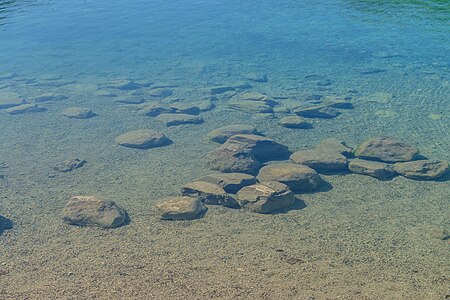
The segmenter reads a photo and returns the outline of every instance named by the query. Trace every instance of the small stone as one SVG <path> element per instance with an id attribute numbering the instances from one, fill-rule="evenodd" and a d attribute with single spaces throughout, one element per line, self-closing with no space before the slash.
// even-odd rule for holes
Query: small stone
<path id="1" fill-rule="evenodd" d="M 193 115 L 198 115 L 200 112 L 200 108 L 193 104 L 187 103 L 175 103 L 171 105 L 170 108 L 174 109 L 174 113 L 188 114 Z"/>
<path id="2" fill-rule="evenodd" d="M 218 143 L 224 143 L 232 136 L 238 134 L 256 134 L 256 129 L 254 126 L 245 124 L 232 124 L 215 129 L 208 133 L 207 137 L 211 140 Z"/>
<path id="3" fill-rule="evenodd" d="M 327 151 L 323 149 L 300 150 L 292 154 L 290 158 L 293 162 L 307 166 L 319 172 L 324 173 L 332 172 L 341 171 L 347 170 L 348 162 L 346 157 L 340 153 L 335 151 Z"/>
<path id="4" fill-rule="evenodd" d="M 294 193 L 289 189 L 287 185 L 277 182 L 271 181 L 273 182 L 264 182 L 242 188 L 237 194 L 237 200 L 242 208 L 246 209 L 253 212 L 266 214 L 275 212 L 282 209 L 288 208 L 294 205 L 296 199 Z"/>
<path id="5" fill-rule="evenodd" d="M 45 93 L 31 99 L 32 102 L 40 102 L 59 101 L 67 99 L 69 97 L 60 94 L 52 93 Z"/>
<path id="6" fill-rule="evenodd" d="M 333 108 L 326 105 L 318 105 L 320 106 L 315 106 L 303 108 L 299 108 L 293 109 L 293 112 L 298 115 L 301 116 L 308 118 L 334 118 L 340 115 L 339 111 Z"/>
<path id="7" fill-rule="evenodd" d="M 185 185 L 182 189 L 181 192 L 183 196 L 197 197 L 206 204 L 215 205 L 221 205 L 227 207 L 233 208 L 237 208 L 240 206 L 236 201 L 231 195 L 227 194 L 223 188 L 216 184 L 204 181 L 195 181 Z"/>
<path id="8" fill-rule="evenodd" d="M 183 196 L 184 197 L 171 197 L 163 199 L 159 203 L 154 206 L 154 213 L 156 217 L 165 220 L 190 220 L 202 217 L 207 210 L 207 209 L 203 202 L 199 198 L 195 198 Z"/>
<path id="9" fill-rule="evenodd" d="M 26 114 L 30 113 L 43 112 L 48 110 L 45 107 L 39 106 L 35 104 L 23 104 L 21 105 L 12 107 L 5 109 L 6 112 L 13 115 L 18 114 Z"/>
<path id="10" fill-rule="evenodd" d="M 81 168 L 86 162 L 86 160 L 84 160 L 74 157 L 76 158 L 70 158 L 65 160 L 61 163 L 54 167 L 54 170 L 60 172 L 69 172 L 75 170 L 73 169 Z"/>
<path id="11" fill-rule="evenodd" d="M 420 180 L 431 180 L 436 179 L 442 176 L 449 171 L 449 164 L 447 161 L 437 160 L 417 160 L 415 161 L 403 162 L 395 163 L 393 167 L 395 171 L 403 176 L 411 179 Z"/>
<path id="12" fill-rule="evenodd" d="M 302 165 L 289 163 L 282 163 L 278 164 L 273 164 L 265 166 L 259 171 L 257 178 L 260 182 L 267 181 L 275 181 L 280 182 L 287 185 L 292 191 L 299 192 L 303 192 L 314 191 L 320 186 L 323 181 L 318 173 L 310 167 Z"/>
<path id="13" fill-rule="evenodd" d="M 331 151 L 338 152 L 342 154 L 347 157 L 352 156 L 353 152 L 353 148 L 350 147 L 346 145 L 344 141 L 339 140 L 335 138 L 330 138 L 328 139 L 323 140 L 318 144 L 316 145 L 316 149 L 320 149 L 326 151 Z"/>
<path id="14" fill-rule="evenodd" d="M 215 173 L 217 174 L 212 174 L 204 176 L 197 180 L 209 182 L 217 185 L 223 188 L 225 192 L 234 194 L 238 192 L 242 187 L 250 185 L 255 184 L 257 181 L 255 177 L 251 175 L 242 173 Z"/>
<path id="15" fill-rule="evenodd" d="M 355 156 L 362 158 L 382 161 L 387 162 L 398 162 L 409 161 L 413 159 L 417 156 L 419 152 L 417 148 L 413 146 L 398 141 L 394 139 L 389 137 L 380 136 L 367 140 L 362 143 L 356 148 L 354 152 Z"/>
<path id="16" fill-rule="evenodd" d="M 148 103 L 138 106 L 138 108 L 137 115 L 153 116 L 157 116 L 161 114 L 170 113 L 174 112 L 174 109 L 159 103 Z"/>
<path id="17" fill-rule="evenodd" d="M 6 230 L 14 229 L 13 228 L 13 222 L 9 219 L 5 217 L 0 215 L 0 235 Z"/>
<path id="18" fill-rule="evenodd" d="M 82 226 L 96 226 L 104 228 L 115 228 L 124 225 L 128 217 L 125 210 L 113 202 L 94 196 L 75 196 L 70 198 L 65 207 L 63 213 L 63 220 L 68 224 Z"/>
<path id="19" fill-rule="evenodd" d="M 204 119 L 198 116 L 183 114 L 164 113 L 164 114 L 157 115 L 156 120 L 164 124 L 169 127 L 171 126 L 175 126 L 187 124 L 200 124 L 204 122 Z"/>
<path id="20" fill-rule="evenodd" d="M 153 130 L 144 129 L 141 129 L 129 132 L 128 132 L 117 137 L 115 140 L 118 144 L 125 147 L 143 149 L 147 149 L 164 146 L 169 144 L 172 142 L 164 134 Z"/>
<path id="21" fill-rule="evenodd" d="M 3 109 L 16 106 L 21 105 L 26 103 L 27 102 L 18 95 L 18 94 L 6 92 L 7 93 L 1 93 L 0 96 L 0 109 Z"/>
<path id="22" fill-rule="evenodd" d="M 88 108 L 78 107 L 69 107 L 71 108 L 67 108 L 62 111 L 62 115 L 70 118 L 83 119 L 87 119 L 96 116 L 96 114 L 92 112 L 92 110 Z"/>
<path id="23" fill-rule="evenodd" d="M 348 167 L 350 171 L 359 174 L 371 176 L 381 180 L 385 180 L 390 179 L 396 175 L 396 173 L 393 169 L 392 165 L 390 164 L 380 162 L 363 160 L 361 159 L 354 159 L 349 162 Z"/>
<path id="24" fill-rule="evenodd" d="M 307 121 L 303 118 L 299 116 L 287 116 L 280 119 L 277 124 L 284 127 L 288 128 L 297 129 L 308 129 L 312 128 L 312 124 Z"/>

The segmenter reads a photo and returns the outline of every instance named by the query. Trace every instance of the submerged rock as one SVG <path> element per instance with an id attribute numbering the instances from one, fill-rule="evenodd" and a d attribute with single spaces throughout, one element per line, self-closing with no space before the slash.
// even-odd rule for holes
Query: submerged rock
<path id="1" fill-rule="evenodd" d="M 225 144 L 235 144 L 242 147 L 250 149 L 255 158 L 260 161 L 263 162 L 282 159 L 289 158 L 290 152 L 287 146 L 281 144 L 267 137 L 251 134 L 238 134 L 230 137 Z"/>
<path id="2" fill-rule="evenodd" d="M 240 100 L 233 100 L 228 103 L 229 108 L 249 113 L 272 113 L 274 108 L 267 103 L 262 101 L 252 100 L 242 100 L 238 99 Z"/>
<path id="3" fill-rule="evenodd" d="M 337 139 L 335 138 L 331 138 L 323 140 L 318 144 L 316 145 L 316 149 L 319 149 L 325 151 L 331 151 L 338 152 L 342 154 L 347 157 L 352 156 L 353 152 L 353 148 L 347 146 L 345 142 Z"/>
<path id="4" fill-rule="evenodd" d="M 162 104 L 153 102 L 154 103 L 146 103 L 138 106 L 138 109 L 137 114 L 139 115 L 152 116 L 157 116 L 161 114 L 169 113 L 173 113 L 175 109 Z"/>
<path id="5" fill-rule="evenodd" d="M 313 191 L 317 189 L 323 181 L 320 176 L 316 171 L 311 168 L 307 166 L 289 163 L 281 163 L 279 164 L 273 164 L 265 166 L 261 168 L 257 177 L 260 182 L 271 181 L 275 181 L 280 182 L 287 185 L 292 190 L 296 192 L 302 192 Z"/>
<path id="6" fill-rule="evenodd" d="M 354 153 L 356 157 L 379 160 L 385 162 L 398 162 L 409 161 L 413 159 L 418 155 L 419 151 L 416 147 L 412 146 L 389 137 L 380 136 L 368 140 L 362 143 L 355 149 Z"/>
<path id="7" fill-rule="evenodd" d="M 163 199 L 159 203 L 154 206 L 154 213 L 156 217 L 165 220 L 190 220 L 202 217 L 207 210 L 207 209 L 203 202 L 198 198 L 182 196 L 183 197 L 171 197 Z"/>
<path id="8" fill-rule="evenodd" d="M 264 182 L 242 188 L 237 194 L 237 200 L 242 208 L 257 213 L 272 213 L 285 208 L 293 206 L 296 200 L 293 192 L 285 184 L 278 182 L 273 181 L 269 182 Z"/>
<path id="9" fill-rule="evenodd" d="M 6 230 L 14 229 L 13 228 L 13 222 L 9 219 L 5 217 L 0 215 L 0 235 Z"/>
<path id="10" fill-rule="evenodd" d="M 186 114 L 192 115 L 196 115 L 200 114 L 200 108 L 194 104 L 188 103 L 174 103 L 169 107 L 173 109 L 175 113 Z"/>
<path id="11" fill-rule="evenodd" d="M 159 147 L 170 144 L 171 140 L 167 138 L 164 134 L 153 130 L 142 129 L 137 130 L 125 133 L 119 136 L 115 139 L 116 143 L 122 146 L 131 148 L 146 149 L 157 147 Z"/>
<path id="12" fill-rule="evenodd" d="M 340 115 L 339 111 L 327 105 L 318 105 L 320 106 L 305 107 L 307 108 L 302 107 L 293 109 L 293 112 L 298 115 L 301 116 L 308 118 L 332 118 L 336 117 Z"/>
<path id="13" fill-rule="evenodd" d="M 256 133 L 256 129 L 254 126 L 245 124 L 232 124 L 215 129 L 208 133 L 207 137 L 211 140 L 218 143 L 224 143 L 232 136 L 238 134 L 254 134 Z"/>
<path id="14" fill-rule="evenodd" d="M 76 158 L 70 158 L 65 160 L 61 163 L 55 166 L 54 169 L 55 171 L 62 172 L 69 172 L 81 167 L 86 163 L 86 161 L 75 157 Z"/>
<path id="15" fill-rule="evenodd" d="M 135 96 L 120 96 L 113 99 L 117 102 L 125 104 L 140 104 L 144 102 L 144 98 L 143 97 Z"/>
<path id="16" fill-rule="evenodd" d="M 114 80 L 111 80 L 108 82 L 102 85 L 103 87 L 107 88 L 125 90 L 133 90 L 137 89 L 141 87 L 142 86 L 138 84 L 131 80 L 125 79 L 118 79 Z"/>
<path id="17" fill-rule="evenodd" d="M 68 224 L 82 226 L 96 226 L 104 228 L 115 228 L 124 225 L 128 217 L 125 210 L 113 202 L 94 196 L 75 196 L 70 198 L 65 207 L 63 213 L 63 220 Z"/>
<path id="18" fill-rule="evenodd" d="M 154 88 L 149 91 L 149 95 L 153 97 L 160 98 L 165 98 L 172 95 L 173 93 L 174 92 L 170 89 L 162 88 Z"/>
<path id="19" fill-rule="evenodd" d="M 217 170 L 223 172 L 233 172 L 252 174 L 256 174 L 261 167 L 261 163 L 256 159 L 252 152 L 252 149 L 246 147 L 235 143 L 226 143 L 221 146 L 209 152 L 206 157 L 207 163 L 210 169 Z"/>
<path id="20" fill-rule="evenodd" d="M 301 150 L 296 152 L 292 154 L 290 158 L 293 162 L 307 166 L 319 172 L 329 172 L 342 171 L 347 170 L 348 161 L 345 156 L 338 152 L 321 148 L 322 149 Z"/>
<path id="21" fill-rule="evenodd" d="M 431 180 L 436 179 L 442 176 L 449 171 L 449 164 L 447 161 L 437 160 L 418 160 L 416 161 L 403 162 L 395 163 L 393 167 L 395 171 L 403 176 L 411 179 L 420 180 Z"/>
<path id="22" fill-rule="evenodd" d="M 280 119 L 277 124 L 284 127 L 288 128 L 299 129 L 308 129 L 312 128 L 312 124 L 303 118 L 299 116 L 287 116 Z"/>
<path id="23" fill-rule="evenodd" d="M 206 204 L 215 205 L 222 205 L 226 207 L 234 208 L 238 208 L 240 206 L 236 201 L 231 195 L 227 194 L 223 188 L 216 184 L 204 181 L 194 181 L 187 184 L 183 187 L 181 191 L 182 195 L 192 197 L 197 197 Z"/>
<path id="24" fill-rule="evenodd" d="M 397 175 L 392 166 L 393 165 L 381 162 L 364 160 L 360 159 L 354 159 L 350 161 L 348 166 L 350 171 L 354 173 L 371 176 L 381 180 L 386 180 L 391 178 Z"/>
<path id="25" fill-rule="evenodd" d="M 60 94 L 52 93 L 45 93 L 31 99 L 32 102 L 44 102 L 57 101 L 61 101 L 66 99 L 69 97 Z"/>
<path id="26" fill-rule="evenodd" d="M 43 112 L 48 110 L 45 107 L 39 106 L 35 104 L 23 104 L 21 105 L 12 107 L 5 109 L 6 112 L 13 115 L 18 114 L 26 114 L 30 113 Z"/>
<path id="27" fill-rule="evenodd" d="M 255 72 L 250 72 L 252 73 L 247 73 L 245 76 L 247 80 L 253 81 L 256 82 L 263 83 L 268 81 L 268 78 L 266 74 Z"/>
<path id="28" fill-rule="evenodd" d="M 89 108 L 77 107 L 69 107 L 71 108 L 67 108 L 62 111 L 62 115 L 68 117 L 68 118 L 85 119 L 91 118 L 96 116 L 96 114 L 92 112 L 93 111 Z"/>
<path id="29" fill-rule="evenodd" d="M 0 109 L 3 109 L 21 105 L 26 103 L 27 102 L 18 95 L 19 94 L 11 93 L 1 93 L 0 96 Z"/>
<path id="30" fill-rule="evenodd" d="M 197 180 L 209 182 L 217 185 L 223 188 L 225 192 L 234 194 L 238 192 L 242 187 L 250 185 L 255 184 L 257 181 L 255 177 L 251 175 L 243 173 L 215 173 L 217 174 L 212 174 L 204 176 Z"/>
<path id="31" fill-rule="evenodd" d="M 192 115 L 184 114 L 164 113 L 164 114 L 157 115 L 156 120 L 164 124 L 169 127 L 171 126 L 175 126 L 187 124 L 200 124 L 204 122 L 204 119 L 201 117 Z"/>

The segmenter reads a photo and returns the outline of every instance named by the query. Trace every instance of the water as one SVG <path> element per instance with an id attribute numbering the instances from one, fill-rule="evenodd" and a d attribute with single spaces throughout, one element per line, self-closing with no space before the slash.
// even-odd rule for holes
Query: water
<path id="1" fill-rule="evenodd" d="M 159 198 L 175 195 L 185 183 L 212 172 L 205 165 L 205 155 L 217 146 L 206 138 L 208 132 L 220 126 L 245 122 L 294 151 L 312 147 L 325 138 L 336 137 L 353 146 L 370 137 L 381 134 L 392 136 L 417 146 L 426 157 L 450 161 L 449 38 L 450 5 L 445 1 L 169 1 L 0 1 L 0 95 L 15 93 L 27 100 L 47 92 L 65 95 L 68 99 L 39 103 L 46 112 L 12 115 L 0 109 L 0 215 L 7 219 L 0 245 L 0 299 L 337 299 L 442 299 L 448 296 L 448 240 L 442 240 L 442 232 L 448 229 L 448 176 L 436 181 L 416 181 L 400 177 L 386 182 L 355 174 L 321 176 L 334 188 L 325 191 L 298 195 L 307 207 L 282 214 L 264 215 L 212 206 L 204 217 L 196 221 L 160 222 L 153 216 L 152 207 Z M 201 113 L 204 124 L 167 127 L 151 117 L 136 115 L 136 107 L 98 94 L 98 88 L 114 79 L 127 79 L 154 84 L 136 90 L 151 102 L 152 86 L 166 86 L 174 93 L 162 103 L 187 103 L 211 98 L 210 87 L 252 84 L 248 89 L 279 98 L 281 108 L 300 102 L 309 94 L 349 98 L 355 109 L 343 110 L 336 119 L 310 119 L 312 130 L 286 129 L 276 124 L 283 114 L 279 112 L 273 117 L 227 109 L 227 94 L 212 97 L 216 108 Z M 68 198 L 78 194 L 102 196 L 116 201 L 128 211 L 132 223 L 113 230 L 67 226 L 61 220 L 61 212 Z M 173 141 L 171 145 L 146 151 L 117 146 L 114 141 L 119 134 L 145 127 L 163 132 Z M 90 108 L 98 116 L 87 119 L 71 119 L 60 115 L 64 109 L 75 106 Z M 70 156 L 86 160 L 86 165 L 65 174 L 52 169 Z M 248 74 L 267 75 L 268 82 L 253 82 Z M 131 91 L 106 89 L 123 97 Z M 318 85 L 313 75 L 325 82 Z"/>

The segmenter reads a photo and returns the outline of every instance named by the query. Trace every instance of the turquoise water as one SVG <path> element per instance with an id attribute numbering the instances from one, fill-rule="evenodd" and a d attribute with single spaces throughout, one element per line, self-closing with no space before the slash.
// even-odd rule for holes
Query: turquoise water
<path id="1" fill-rule="evenodd" d="M 329 192 L 301 196 L 307 206 L 280 216 L 247 216 L 212 207 L 204 219 L 183 225 L 161 224 L 152 217 L 150 207 L 160 198 L 176 194 L 183 184 L 209 172 L 203 157 L 216 146 L 205 137 L 214 128 L 234 123 L 249 123 L 268 136 L 295 150 L 309 148 L 326 138 L 336 137 L 353 146 L 374 135 L 390 135 L 418 147 L 424 156 L 450 161 L 450 100 L 449 96 L 450 38 L 450 5 L 448 1 L 378 1 L 372 0 L 336 1 L 236 1 L 0 1 L 0 95 L 14 93 L 26 100 L 48 92 L 65 95 L 67 100 L 39 103 L 48 111 L 36 113 L 11 115 L 0 109 L 0 214 L 8 219 L 8 229 L 1 238 L 0 265 L 0 299 L 138 299 L 140 290 L 149 299 L 327 299 L 441 299 L 448 296 L 448 271 L 444 263 L 448 258 L 448 242 L 428 237 L 427 233 L 448 229 L 448 176 L 439 181 L 421 182 L 403 179 L 382 182 L 353 174 L 325 177 L 335 187 Z M 283 113 L 263 116 L 227 109 L 228 94 L 211 97 L 208 89 L 218 86 L 234 86 L 249 83 L 245 90 L 262 92 L 283 102 L 300 101 L 306 95 L 349 97 L 354 108 L 333 119 L 312 119 L 312 130 L 291 130 L 276 125 Z M 151 118 L 136 115 L 134 105 L 116 103 L 113 98 L 98 95 L 98 88 L 113 79 L 128 79 L 152 84 L 141 89 L 146 101 L 155 100 L 148 94 L 153 86 L 166 86 L 173 94 L 160 101 L 185 103 L 211 98 L 217 108 L 201 114 L 205 124 L 167 128 Z M 112 232 L 72 230 L 61 222 L 60 214 L 67 198 L 78 194 L 96 194 L 113 198 L 127 209 L 132 223 Z M 114 138 L 125 132 L 146 127 L 164 132 L 174 142 L 170 146 L 146 151 L 124 149 L 114 144 Z M 56 174 L 52 167 L 71 155 L 87 160 L 87 165 L 67 174 Z M 72 106 L 90 107 L 97 116 L 75 121 L 61 116 L 61 111 Z M 252 81 L 249 74 L 268 77 L 264 82 Z M 209 282 L 198 274 L 202 269 L 212 278 Z M 91 280 L 97 275 L 103 281 L 96 286 Z M 292 253 L 296 253 L 306 264 L 298 264 Z M 271 258 L 281 256 L 288 267 Z M 114 90 L 119 95 L 129 95 L 129 91 Z M 428 231 L 419 231 L 424 226 L 435 226 Z M 214 292 L 209 286 L 221 281 Z M 228 257 L 220 249 L 235 253 Z M 305 288 L 301 289 L 297 278 L 301 278 Z M 239 283 L 227 285 L 234 277 Z M 312 75 L 325 82 L 319 85 Z M 361 248 L 364 241 L 372 246 Z M 342 228 L 353 228 L 349 234 Z M 113 275 L 104 266 L 114 269 Z"/>

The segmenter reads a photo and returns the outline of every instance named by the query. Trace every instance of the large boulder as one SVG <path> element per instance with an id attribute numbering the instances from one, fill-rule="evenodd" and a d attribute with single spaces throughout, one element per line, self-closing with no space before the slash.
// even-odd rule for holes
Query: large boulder
<path id="1" fill-rule="evenodd" d="M 198 198 L 184 196 L 180 197 L 171 197 L 163 199 L 159 203 L 155 205 L 153 210 L 156 217 L 165 220 L 190 220 L 202 217 L 207 210 L 207 209 L 203 202 Z"/>
<path id="2" fill-rule="evenodd" d="M 377 160 L 390 163 L 395 162 L 401 162 L 413 160 L 417 156 L 419 152 L 417 148 L 389 137 L 379 136 L 363 142 L 355 149 L 354 153 L 356 157 L 368 159 Z"/>
<path id="3" fill-rule="evenodd" d="M 213 183 L 223 188 L 227 193 L 231 193 L 236 194 L 242 187 L 250 185 L 255 184 L 257 181 L 255 177 L 251 175 L 243 173 L 217 173 L 215 174 L 211 174 L 201 177 L 199 180 L 208 182 Z"/>
<path id="4" fill-rule="evenodd" d="M 215 205 L 222 205 L 226 207 L 237 208 L 240 206 L 236 201 L 231 195 L 227 194 L 223 188 L 213 183 L 208 182 L 204 181 L 194 181 L 187 184 L 183 187 L 181 191 L 182 195 L 192 197 L 197 197 L 201 200 L 206 204 Z"/>
<path id="5" fill-rule="evenodd" d="M 319 172 L 326 173 L 331 172 L 342 171 L 347 170 L 347 166 L 348 164 L 347 159 L 345 156 L 338 152 L 330 150 L 324 150 L 322 147 L 321 149 L 301 150 L 296 152 L 292 154 L 290 158 L 293 162 L 307 166 Z"/>
<path id="6" fill-rule="evenodd" d="M 245 124 L 232 124 L 215 129 L 208 133 L 207 137 L 211 140 L 218 143 L 224 143 L 232 136 L 238 134 L 254 134 L 256 133 L 256 129 L 254 126 Z"/>
<path id="7" fill-rule="evenodd" d="M 431 180 L 436 179 L 444 175 L 449 169 L 449 164 L 447 161 L 437 160 L 418 160 L 415 161 L 395 163 L 393 169 L 398 173 L 408 178 L 418 180 Z"/>
<path id="8" fill-rule="evenodd" d="M 260 169 L 257 179 L 261 182 L 271 181 L 275 181 L 280 182 L 287 185 L 292 191 L 299 192 L 304 192 L 313 191 L 317 189 L 323 181 L 318 173 L 310 167 L 302 165 L 289 163 L 281 163 L 277 164 L 273 164 L 265 166 Z"/>
<path id="9" fill-rule="evenodd" d="M 68 224 L 82 226 L 95 226 L 105 228 L 115 228 L 124 225 L 128 217 L 125 210 L 113 202 L 94 196 L 75 196 L 70 198 L 65 207 L 63 213 L 63 220 Z"/>
<path id="10" fill-rule="evenodd" d="M 167 138 L 164 134 L 153 130 L 144 129 L 137 130 L 125 133 L 115 138 L 116 143 L 122 146 L 131 148 L 146 149 L 157 147 L 160 147 L 165 145 L 170 144 L 171 140 Z"/>
<path id="11" fill-rule="evenodd" d="M 241 207 L 250 211 L 260 213 L 272 213 L 282 209 L 288 208 L 294 205 L 295 201 L 295 195 L 288 187 L 288 186 L 279 182 L 271 181 L 269 182 L 264 182 L 242 188 L 237 194 L 237 199 Z"/>
<path id="12" fill-rule="evenodd" d="M 386 180 L 391 178 L 397 175 L 393 168 L 391 164 L 381 162 L 364 160 L 360 159 L 354 159 L 350 161 L 348 166 L 350 171 L 354 173 L 371 176 L 381 180 Z"/>

